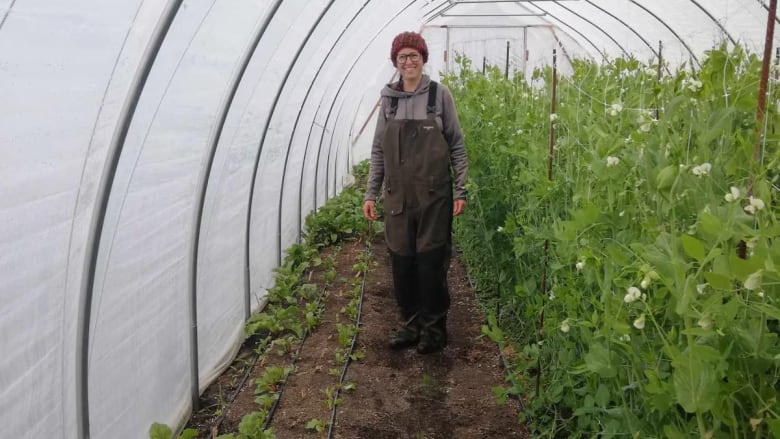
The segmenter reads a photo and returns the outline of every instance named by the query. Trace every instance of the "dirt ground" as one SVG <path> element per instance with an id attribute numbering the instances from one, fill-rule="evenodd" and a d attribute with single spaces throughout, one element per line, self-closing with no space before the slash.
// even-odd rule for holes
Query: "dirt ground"
<path id="1" fill-rule="evenodd" d="M 449 344 L 443 352 L 421 356 L 413 349 L 397 352 L 387 348 L 388 337 L 398 323 L 387 250 L 381 237 L 377 237 L 372 246 L 372 258 L 366 279 L 360 328 L 356 350 L 365 356 L 350 364 L 345 379 L 355 389 L 342 391 L 331 437 L 348 439 L 357 438 L 373 439 L 394 438 L 434 439 L 455 438 L 527 438 L 525 430 L 517 421 L 518 404 L 512 401 L 500 406 L 491 391 L 491 387 L 505 385 L 496 344 L 481 335 L 482 316 L 466 276 L 465 270 L 455 252 L 448 277 L 452 303 L 448 321 Z M 332 412 L 328 402 L 338 383 L 342 365 L 337 363 L 335 354 L 339 347 L 337 323 L 349 323 L 341 310 L 349 301 L 349 293 L 354 284 L 352 268 L 365 247 L 362 242 L 347 242 L 338 249 L 329 249 L 335 256 L 338 275 L 325 298 L 322 322 L 304 342 L 292 373 L 283 388 L 283 393 L 270 425 L 278 439 L 326 437 Z M 254 399 L 254 380 L 268 366 L 290 366 L 292 354 L 267 353 L 254 366 L 249 378 L 239 391 L 239 375 L 252 365 L 252 347 L 250 342 L 239 355 L 239 360 L 203 394 L 200 411 L 193 416 L 188 426 L 199 430 L 203 439 L 210 433 L 235 432 L 243 415 L 257 409 Z M 325 430 L 318 432 L 305 426 L 315 419 Z M 230 406 L 223 401 L 238 390 L 238 397 Z M 212 427 L 220 415 L 224 416 L 217 431 Z M 320 274 L 314 273 L 311 280 L 317 283 Z"/>

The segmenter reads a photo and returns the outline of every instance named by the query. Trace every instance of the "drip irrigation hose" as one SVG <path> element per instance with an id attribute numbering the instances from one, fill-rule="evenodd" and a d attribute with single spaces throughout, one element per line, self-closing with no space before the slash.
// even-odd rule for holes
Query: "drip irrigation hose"
<path id="1" fill-rule="evenodd" d="M 513 388 L 517 388 L 517 383 L 510 371 L 510 368 L 507 360 L 504 355 L 501 343 L 496 342 L 502 365 L 510 382 L 511 382 Z M 520 409 L 525 416 L 526 419 L 530 419 L 526 406 L 522 398 L 518 395 L 510 393 L 508 396 L 518 402 Z M 466 276 L 470 286 L 475 293 L 475 297 L 479 302 L 479 299 L 476 293 L 476 286 L 468 270 L 466 270 Z M 488 324 L 484 320 L 483 323 Z"/>
<path id="2" fill-rule="evenodd" d="M 233 394 L 229 399 L 228 405 L 232 405 L 239 393 L 243 388 L 249 376 L 254 369 L 259 359 L 266 351 L 262 351 L 257 353 L 251 365 L 243 375 L 242 378 Z M 284 380 L 278 393 L 278 396 L 269 410 L 262 428 L 264 431 L 268 426 L 281 399 L 284 388 L 284 384 L 287 380 L 291 371 L 284 375 Z M 214 439 L 213 432 L 219 428 L 227 415 L 227 410 L 223 410 L 223 412 L 211 427 L 206 439 Z M 304 343 L 309 334 L 309 330 L 305 329 L 299 346 L 293 359 L 292 364 L 294 366 L 298 359 Z M 318 296 L 316 302 L 319 307 L 321 303 L 324 295 L 325 287 L 323 287 Z"/>
<path id="3" fill-rule="evenodd" d="M 341 374 L 339 379 L 339 383 L 334 394 L 332 406 L 333 406 L 329 424 L 327 438 L 330 439 L 332 438 L 338 405 L 336 401 L 337 401 L 341 391 L 341 387 L 344 381 L 348 367 L 351 362 L 351 357 L 354 351 L 359 331 L 356 330 L 352 338 L 348 354 L 344 363 Z M 361 288 L 357 314 L 355 325 L 357 330 L 359 328 L 362 314 L 362 310 L 365 288 L 367 268 L 363 273 L 361 284 Z M 366 239 L 365 255 L 368 257 L 370 245 L 370 240 Z M 369 234 L 371 234 L 372 228 L 370 223 L 369 226 Z"/>
<path id="4" fill-rule="evenodd" d="M 266 430 L 270 425 L 276 410 L 280 402 L 290 374 L 294 371 L 294 367 L 300 357 L 300 353 L 309 334 L 309 330 L 305 329 L 298 348 L 292 361 L 292 366 L 285 375 L 283 380 L 280 385 L 279 390 L 275 399 L 266 416 L 265 422 L 263 423 L 262 430 Z M 322 293 L 317 301 L 318 306 L 320 304 L 320 300 L 323 295 Z"/>
<path id="5" fill-rule="evenodd" d="M 232 405 L 241 390 L 244 386 L 249 375 L 256 365 L 263 352 L 258 351 L 254 358 L 252 363 L 243 374 L 242 378 L 233 393 L 229 398 L 228 405 Z M 216 420 L 209 430 L 208 434 L 207 439 L 213 439 L 213 432 L 218 429 L 226 416 L 227 410 L 223 410 L 222 413 Z"/>

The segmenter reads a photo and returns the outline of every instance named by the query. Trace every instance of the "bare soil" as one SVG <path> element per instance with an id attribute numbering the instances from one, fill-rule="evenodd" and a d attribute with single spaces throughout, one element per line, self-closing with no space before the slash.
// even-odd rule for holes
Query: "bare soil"
<path id="1" fill-rule="evenodd" d="M 492 387 L 506 385 L 496 345 L 481 335 L 482 316 L 458 255 L 454 254 L 448 278 L 452 301 L 448 322 L 449 343 L 443 352 L 420 356 L 415 350 L 393 351 L 387 347 L 388 337 L 398 324 L 397 309 L 393 293 L 389 258 L 383 239 L 378 236 L 372 245 L 372 260 L 366 277 L 360 329 L 356 350 L 366 355 L 350 364 L 344 381 L 355 383 L 355 390 L 342 392 L 331 437 L 347 439 L 358 438 L 373 439 L 396 438 L 433 439 L 456 438 L 528 438 L 527 431 L 517 421 L 518 405 L 513 401 L 500 406 L 491 391 Z M 292 374 L 284 386 L 279 405 L 273 416 L 270 426 L 278 439 L 326 437 L 328 428 L 319 433 L 305 427 L 308 422 L 316 419 L 328 424 L 332 411 L 328 406 L 329 395 L 337 386 L 342 365 L 336 362 L 335 354 L 339 346 L 336 324 L 349 322 L 341 310 L 348 303 L 354 280 L 352 268 L 365 248 L 362 242 L 346 242 L 340 248 L 327 250 L 335 254 L 338 276 L 325 298 L 322 321 L 315 331 L 305 339 Z M 296 346 L 288 353 L 267 352 L 254 367 L 234 402 L 220 411 L 225 416 L 217 430 L 212 428 L 219 415 L 214 411 L 235 388 L 238 374 L 252 363 L 251 339 L 239 355 L 237 362 L 203 394 L 200 412 L 194 414 L 188 426 L 199 430 L 203 439 L 210 433 L 235 432 L 243 415 L 257 409 L 254 399 L 254 381 L 269 366 L 290 366 Z M 320 281 L 317 271 L 312 274 L 312 282 Z"/>

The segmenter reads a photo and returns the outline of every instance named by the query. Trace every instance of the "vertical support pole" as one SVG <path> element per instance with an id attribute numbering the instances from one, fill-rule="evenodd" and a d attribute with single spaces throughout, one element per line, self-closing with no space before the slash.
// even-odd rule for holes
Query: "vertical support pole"
<path id="1" fill-rule="evenodd" d="M 557 86 L 557 54 L 556 49 L 553 49 L 552 75 L 551 86 L 551 108 L 550 115 L 556 114 Z M 552 168 L 555 138 L 555 122 L 551 116 L 550 121 L 550 128 L 548 152 L 548 166 L 547 173 L 548 181 L 552 181 Z M 542 261 L 541 293 L 546 296 L 547 282 L 546 264 L 549 246 L 549 240 L 545 240 Z M 537 362 L 536 394 L 537 398 L 540 394 L 542 372 L 541 355 Z M 540 342 L 543 338 L 544 314 L 543 308 L 539 316 L 538 328 L 538 336 Z"/>
<path id="2" fill-rule="evenodd" d="M 449 65 L 450 63 L 450 29 L 447 25 L 446 29 L 446 33 L 445 54 L 445 74 L 449 75 L 450 71 Z"/>
<path id="3" fill-rule="evenodd" d="M 766 110 L 766 99 L 769 70 L 774 34 L 774 29 L 777 6 L 777 0 L 770 0 L 766 31 L 765 43 L 759 85 L 757 105 L 754 132 L 754 146 L 752 156 L 753 165 L 757 164 L 760 160 L 760 156 L 762 139 L 762 129 L 764 122 Z M 753 193 L 755 176 L 754 171 L 751 166 L 748 182 L 747 193 L 750 197 Z M 744 260 L 747 256 L 747 248 L 745 241 L 741 241 L 738 245 L 738 256 Z"/>
<path id="4" fill-rule="evenodd" d="M 661 40 L 659 40 L 658 54 L 657 77 L 657 81 L 660 83 L 662 76 L 662 69 L 663 61 L 662 52 L 663 44 Z M 656 107 L 654 112 L 655 114 L 655 119 L 658 120 L 659 118 L 659 113 L 658 102 L 656 102 Z"/>
<path id="5" fill-rule="evenodd" d="M 780 63 L 780 46 L 776 50 L 774 62 L 775 66 L 774 75 L 775 86 L 777 86 L 777 83 L 780 78 Z M 771 133 L 774 135 L 776 131 L 775 120 L 771 118 L 770 123 Z"/>
<path id="6" fill-rule="evenodd" d="M 522 65 L 523 77 L 525 80 L 527 72 L 528 54 L 527 40 L 528 36 L 528 28 L 526 25 L 523 29 L 523 56 Z"/>
<path id="7" fill-rule="evenodd" d="M 552 79 L 551 94 L 552 95 L 551 102 L 551 115 L 556 114 L 557 86 L 557 50 L 553 49 Z M 550 125 L 550 129 L 548 151 L 548 180 L 552 181 L 552 166 L 555 138 L 555 123 L 551 119 Z"/>
<path id="8" fill-rule="evenodd" d="M 486 73 L 486 58 L 487 57 L 483 56 L 482 70 L 482 74 L 485 75 Z"/>
<path id="9" fill-rule="evenodd" d="M 505 79 L 508 79 L 509 71 L 509 67 L 510 47 L 510 43 L 511 42 L 507 41 L 506 50 L 506 58 L 505 75 Z"/>

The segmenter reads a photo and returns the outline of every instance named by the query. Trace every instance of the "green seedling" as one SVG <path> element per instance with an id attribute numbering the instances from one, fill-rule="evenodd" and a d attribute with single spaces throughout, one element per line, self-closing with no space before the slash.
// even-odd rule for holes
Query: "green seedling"
<path id="1" fill-rule="evenodd" d="M 318 433 L 324 432 L 328 428 L 329 422 L 318 419 L 310 419 L 306 424 L 306 429 L 314 431 Z"/>

